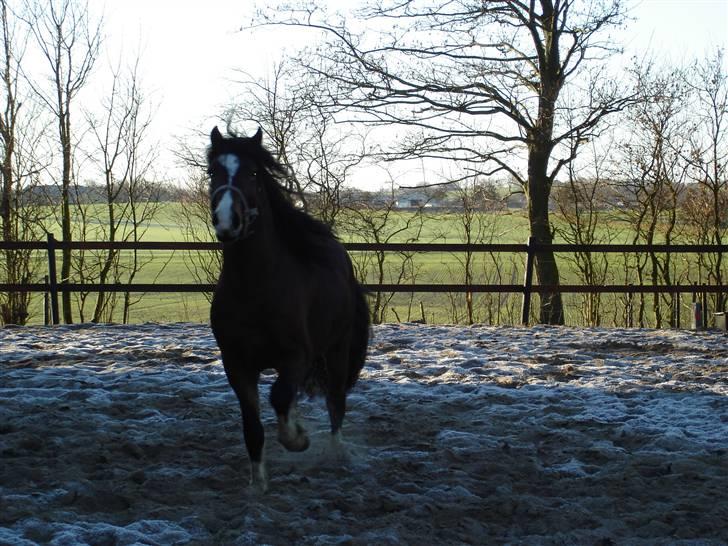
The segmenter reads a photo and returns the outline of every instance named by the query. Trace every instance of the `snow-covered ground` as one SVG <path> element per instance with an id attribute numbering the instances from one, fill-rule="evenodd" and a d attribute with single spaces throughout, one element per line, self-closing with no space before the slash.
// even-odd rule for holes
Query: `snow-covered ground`
<path id="1" fill-rule="evenodd" d="M 301 410 L 313 441 L 306 453 L 286 453 L 276 441 L 274 416 L 266 399 L 272 376 L 267 376 L 262 388 L 271 487 L 266 495 L 257 495 L 247 489 L 248 469 L 236 400 L 228 386 L 208 326 L 190 324 L 150 325 L 0 328 L 0 545 L 256 544 L 726 544 L 728 534 L 728 336 L 715 332 L 604 329 L 477 327 L 393 325 L 376 326 L 366 369 L 351 395 L 344 431 L 350 459 L 345 465 L 327 459 L 328 423 L 322 400 L 302 401 Z"/>

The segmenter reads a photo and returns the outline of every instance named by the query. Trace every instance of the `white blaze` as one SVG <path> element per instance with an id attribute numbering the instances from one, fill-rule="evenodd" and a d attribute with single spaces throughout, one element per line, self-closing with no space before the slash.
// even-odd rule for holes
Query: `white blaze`
<path id="1" fill-rule="evenodd" d="M 225 168 L 228 174 L 228 184 L 232 184 L 232 181 L 240 166 L 240 162 L 237 156 L 233 154 L 221 154 L 217 159 L 220 164 Z"/>
<path id="2" fill-rule="evenodd" d="M 231 191 L 227 189 L 224 193 L 215 210 L 217 221 L 216 229 L 220 231 L 228 231 L 232 229 L 233 225 L 233 200 Z"/>
<path id="3" fill-rule="evenodd" d="M 228 231 L 232 230 L 234 209 L 233 208 L 233 196 L 231 191 L 227 190 L 223 194 L 215 210 L 217 221 L 216 229 L 220 231 Z M 240 162 L 237 156 L 233 154 L 221 154 L 216 160 L 226 169 L 228 179 L 227 184 L 232 186 L 233 180 L 240 166 Z"/>

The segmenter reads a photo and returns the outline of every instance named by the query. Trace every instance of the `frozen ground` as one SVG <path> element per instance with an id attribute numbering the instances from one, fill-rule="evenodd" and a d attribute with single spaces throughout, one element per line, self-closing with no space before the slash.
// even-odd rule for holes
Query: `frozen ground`
<path id="1" fill-rule="evenodd" d="M 109 545 L 156 544 L 581 544 L 728 544 L 728 347 L 726 334 L 644 330 L 387 325 L 375 328 L 367 367 L 351 396 L 345 434 L 351 461 L 334 465 L 326 458 L 327 420 L 321 400 L 306 401 L 300 406 L 313 440 L 308 453 L 285 453 L 276 441 L 274 417 L 267 402 L 268 376 L 262 390 L 271 480 L 270 493 L 259 497 L 247 490 L 248 462 L 243 446 L 237 404 L 227 384 L 209 328 L 199 325 L 169 325 L 0 328 L 0 544 Z"/>

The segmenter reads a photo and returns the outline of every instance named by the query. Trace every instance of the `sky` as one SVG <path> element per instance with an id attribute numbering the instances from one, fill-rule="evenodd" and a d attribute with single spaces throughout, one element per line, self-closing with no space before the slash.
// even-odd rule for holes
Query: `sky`
<path id="1" fill-rule="evenodd" d="M 108 55 L 100 60 L 99 70 L 114 63 L 119 53 L 130 58 L 139 51 L 141 55 L 142 82 L 157 107 L 154 123 L 155 133 L 162 142 L 162 162 L 171 163 L 174 138 L 198 130 L 209 131 L 216 122 L 216 117 L 234 92 L 235 70 L 242 70 L 262 77 L 284 52 L 304 44 L 311 36 L 303 32 L 274 30 L 253 32 L 238 30 L 251 22 L 255 3 L 248 0 L 108 0 L 103 11 Z M 634 20 L 616 36 L 629 56 L 642 56 L 649 49 L 675 62 L 699 56 L 719 45 L 728 46 L 728 0 L 634 0 L 631 14 Z"/>

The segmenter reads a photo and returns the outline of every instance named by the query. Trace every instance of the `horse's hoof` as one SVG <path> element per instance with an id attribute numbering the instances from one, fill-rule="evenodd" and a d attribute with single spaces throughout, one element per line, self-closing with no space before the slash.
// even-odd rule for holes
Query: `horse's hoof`
<path id="1" fill-rule="evenodd" d="M 310 442 L 305 430 L 300 423 L 295 423 L 294 427 L 292 427 L 279 421 L 279 441 L 288 451 L 295 452 L 305 451 L 309 447 Z M 292 432 L 291 428 L 295 428 Z"/>
<path id="2" fill-rule="evenodd" d="M 296 437 L 292 438 L 281 439 L 281 443 L 288 451 L 295 452 L 301 452 L 307 450 L 310 444 L 309 437 L 302 431 Z"/>

